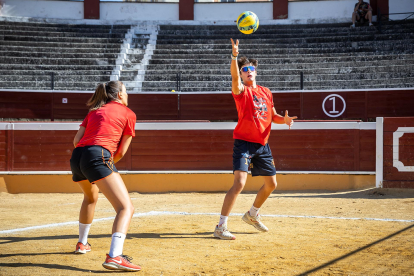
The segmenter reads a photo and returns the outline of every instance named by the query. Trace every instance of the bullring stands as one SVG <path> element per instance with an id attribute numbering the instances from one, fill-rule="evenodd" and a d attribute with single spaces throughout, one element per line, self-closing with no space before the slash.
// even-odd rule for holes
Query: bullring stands
<path id="1" fill-rule="evenodd" d="M 77 25 L 0 21 L 0 89 L 49 90 L 93 90 L 97 83 L 117 79 L 124 81 L 129 92 L 166 92 L 177 89 L 183 92 L 214 91 L 230 91 L 230 74 L 229 69 L 231 44 L 229 38 L 240 39 L 240 54 L 259 59 L 258 82 L 274 91 L 301 89 L 300 75 L 303 74 L 303 88 L 309 90 L 384 88 L 414 87 L 413 69 L 414 65 L 414 21 L 384 24 L 379 32 L 378 28 L 364 26 L 350 29 L 348 24 L 300 25 L 261 25 L 258 31 L 251 35 L 242 35 L 235 26 L 193 25 L 151 25 L 154 30 L 140 29 L 140 25 Z"/>
<path id="2" fill-rule="evenodd" d="M 0 88 L 15 89 L 26 89 L 47 90 L 51 89 L 53 77 L 55 90 L 91 90 L 97 83 L 109 81 L 119 53 L 126 34 L 130 26 L 126 25 L 79 25 L 53 24 L 26 22 L 14 22 L 0 21 Z"/>
<path id="3" fill-rule="evenodd" d="M 230 91 L 231 79 L 229 69 L 231 48 L 230 37 L 240 40 L 240 54 L 259 59 L 258 82 L 274 91 L 300 89 L 300 72 L 304 73 L 304 89 L 314 90 L 331 89 L 348 89 L 410 87 L 414 86 L 413 65 L 414 21 L 408 21 L 403 23 L 393 24 L 389 23 L 382 26 L 382 33 L 379 33 L 376 27 L 361 27 L 350 29 L 349 24 L 301 25 L 261 25 L 256 33 L 249 35 L 243 35 L 233 26 L 183 26 L 167 25 L 161 26 L 157 37 L 156 48 L 147 68 L 141 91 L 169 91 L 176 88 L 177 72 L 181 72 L 181 91 Z"/>

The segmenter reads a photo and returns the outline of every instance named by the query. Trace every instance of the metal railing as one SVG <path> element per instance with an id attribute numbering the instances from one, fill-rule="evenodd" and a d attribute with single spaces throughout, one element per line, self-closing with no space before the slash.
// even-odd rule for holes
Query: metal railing
<path id="1" fill-rule="evenodd" d="M 377 13 L 378 21 L 378 31 L 381 35 L 382 31 L 382 27 L 383 21 L 389 21 L 398 22 L 405 21 L 409 19 L 414 19 L 414 12 L 400 13 L 394 13 L 382 14 L 379 8 L 378 9 Z M 402 19 L 390 19 L 390 15 L 403 15 L 401 14 L 409 15 Z M 407 28 L 411 30 L 414 32 L 414 29 L 410 27 Z"/>
<path id="2" fill-rule="evenodd" d="M 177 72 L 176 75 L 176 92 L 181 92 L 181 88 L 182 72 Z M 304 90 L 304 73 L 302 72 L 300 72 L 300 90 Z M 52 81 L 53 79 L 53 74 L 52 76 Z"/>

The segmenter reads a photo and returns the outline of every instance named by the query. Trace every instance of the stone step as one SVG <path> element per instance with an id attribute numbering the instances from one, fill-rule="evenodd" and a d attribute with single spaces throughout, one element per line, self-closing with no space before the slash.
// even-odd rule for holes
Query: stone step
<path id="1" fill-rule="evenodd" d="M 73 43 L 51 42 L 45 42 L 23 41 L 4 41 L 0 39 L 0 45 L 1 47 L 6 46 L 23 46 L 28 48 L 33 47 L 39 47 L 59 49 L 62 48 L 84 48 L 91 49 L 89 48 L 104 49 L 115 49 L 119 50 L 121 45 L 120 43 Z"/>
<path id="2" fill-rule="evenodd" d="M 80 58 L 84 58 L 88 59 L 93 58 L 107 58 L 114 59 L 118 58 L 118 53 L 96 53 L 92 52 L 86 53 L 71 53 L 49 52 L 33 52 L 11 51 L 1 51 L 4 49 L 0 49 L 0 57 L 15 57 L 38 58 L 42 58 L 47 59 L 51 58 L 56 59 L 60 59 L 58 58 L 64 59 L 68 58 L 71 59 L 76 58 L 76 59 Z"/>
<path id="3" fill-rule="evenodd" d="M 79 24 L 67 24 L 51 23 L 29 22 L 16 22 L 0 21 L 0 27 L 5 26 L 12 26 L 16 28 L 21 27 L 19 28 L 25 29 L 28 27 L 50 28 L 71 28 L 88 29 L 92 29 L 96 30 L 101 29 L 128 29 L 132 26 L 128 25 L 101 25 Z"/>
<path id="4" fill-rule="evenodd" d="M 400 53 L 389 53 L 367 52 L 338 53 L 309 54 L 273 54 L 266 51 L 265 53 L 260 53 L 252 51 L 246 54 L 243 50 L 243 55 L 240 52 L 240 56 L 252 54 L 254 58 L 260 61 L 268 59 L 269 57 L 279 59 L 291 59 L 293 60 L 302 58 L 303 59 L 327 59 L 329 60 L 333 58 L 350 59 L 359 59 L 367 57 L 372 58 L 376 57 L 389 56 L 395 56 L 404 55 L 403 58 L 406 57 L 407 53 L 402 54 Z M 193 53 L 189 54 L 153 54 L 151 60 L 162 60 L 166 62 L 169 60 L 192 59 L 198 59 L 202 60 L 209 59 L 223 60 L 229 61 L 230 57 L 228 51 L 220 54 L 216 53 L 210 51 L 209 53 L 199 54 L 194 55 Z M 412 56 L 414 53 L 414 48 L 413 53 L 408 55 Z"/>
<path id="5" fill-rule="evenodd" d="M 231 86 L 231 82 L 226 81 L 216 82 L 210 82 L 188 81 L 181 81 L 181 87 L 184 88 L 222 88 L 220 87 L 227 88 Z M 296 87 L 296 88 L 300 87 L 300 81 L 277 81 L 273 80 L 271 81 L 258 81 L 259 85 L 267 87 Z M 377 84 L 386 84 L 390 83 L 395 84 L 408 82 L 413 83 L 414 81 L 414 77 L 409 77 L 405 78 L 385 79 L 379 79 L 371 80 L 369 81 L 374 82 Z M 169 87 L 176 87 L 176 81 L 160 81 L 156 82 L 143 82 L 142 86 L 144 89 L 148 87 L 158 87 L 162 88 Z M 320 86 L 332 85 L 332 80 L 322 80 L 320 81 L 316 81 L 306 82 L 306 86 L 315 86 L 322 85 Z M 361 80 L 336 80 L 334 85 L 338 84 L 340 86 L 344 84 L 352 85 L 361 83 Z"/>
<path id="6" fill-rule="evenodd" d="M 240 40 L 240 45 L 255 44 L 253 45 L 262 44 L 301 44 L 324 43 L 338 43 L 342 42 L 345 43 L 365 41 L 397 40 L 410 39 L 414 39 L 414 33 L 398 34 L 388 34 L 384 35 L 380 34 L 347 36 L 329 37 L 331 36 L 323 37 L 301 38 L 292 38 L 288 39 L 280 38 L 276 38 L 254 39 L 252 38 Z M 190 39 L 182 39 L 178 38 L 162 39 L 158 35 L 157 40 L 157 45 L 164 44 L 224 44 L 229 45 L 229 39 L 225 39 L 221 37 L 213 38 L 203 38 L 203 36 L 197 37 Z"/>
<path id="7" fill-rule="evenodd" d="M 110 75 L 67 75 L 55 74 L 53 78 L 55 82 L 70 82 L 74 81 L 87 82 L 105 82 L 110 80 Z M 12 81 L 16 82 L 27 81 L 33 81 L 37 82 L 42 81 L 50 82 L 52 78 L 51 74 L 44 74 L 42 75 L 2 75 L 1 78 L 2 81 Z"/>
<path id="8" fill-rule="evenodd" d="M 317 91 L 326 90 L 349 89 L 372 89 L 395 88 L 407 88 L 414 87 L 414 82 L 407 82 L 402 84 L 401 83 L 375 84 L 364 85 L 360 84 L 352 84 L 352 85 L 344 83 L 344 84 L 326 85 L 322 85 L 306 86 L 305 84 L 304 90 L 313 90 Z M 231 88 L 229 87 L 224 89 L 222 88 L 188 88 L 182 87 L 181 92 L 230 92 Z M 175 90 L 178 92 L 175 87 L 155 88 L 128 88 L 127 91 L 130 92 L 171 92 L 171 90 Z M 274 87 L 267 87 L 272 91 L 299 90 L 299 86 L 297 87 L 292 87 L 276 86 Z"/>
<path id="9" fill-rule="evenodd" d="M 357 55 L 362 54 L 384 54 L 391 51 L 397 53 L 414 51 L 414 45 L 412 43 L 408 44 L 398 45 L 392 44 L 378 48 L 374 46 L 353 47 L 327 48 L 261 48 L 260 52 L 256 49 L 250 48 L 244 48 L 240 50 L 240 55 L 250 55 L 254 56 L 260 53 L 263 53 L 274 55 L 316 55 L 337 54 L 353 54 Z M 153 53 L 152 59 L 155 58 L 159 55 L 186 55 L 190 56 L 195 55 L 210 54 L 225 55 L 231 53 L 231 49 L 165 49 L 161 49 L 157 48 Z"/>
<path id="10" fill-rule="evenodd" d="M 2 30 L 4 31 L 0 31 L 0 35 L 1 34 L 5 36 L 9 36 L 36 37 L 42 37 L 65 38 L 110 38 L 112 39 L 117 38 L 117 39 L 121 38 L 121 39 L 125 38 L 125 34 L 123 33 L 89 33 L 67 32 L 46 32 L 26 31 L 6 30 Z"/>
<path id="11" fill-rule="evenodd" d="M 0 63 L 0 70 L 32 70 L 39 71 L 40 74 L 44 71 L 48 72 L 49 71 L 53 71 L 80 70 L 94 70 L 98 71 L 109 70 L 113 71 L 114 67 L 113 65 L 77 65 L 73 64 L 67 65 L 56 65 L 34 64 L 4 64 Z"/>
<path id="12" fill-rule="evenodd" d="M 414 77 L 414 72 L 410 71 L 403 72 L 363 73 L 352 73 L 330 74 L 304 74 L 304 81 L 317 81 L 328 80 L 332 81 L 341 80 L 367 80 L 404 78 L 409 77 Z M 204 82 L 227 82 L 231 83 L 232 79 L 229 73 L 225 75 L 215 74 L 208 75 L 188 74 L 181 74 L 181 82 L 193 81 Z M 300 74 L 292 75 L 278 75 L 277 72 L 273 72 L 276 74 L 263 76 L 264 75 L 257 75 L 257 82 L 268 81 L 300 81 Z M 157 82 L 162 81 L 177 82 L 177 74 L 165 74 L 163 75 L 146 75 L 144 82 Z"/>
<path id="13" fill-rule="evenodd" d="M 110 76 L 112 73 L 112 66 L 110 70 L 99 70 L 97 67 L 96 70 L 41 70 L 43 71 L 37 70 L 23 70 L 25 69 L 19 70 L 3 70 L 5 69 L 0 70 L 0 79 L 2 79 L 2 76 L 9 75 L 14 75 L 20 76 L 18 75 L 27 76 L 37 76 L 41 75 L 50 76 L 52 72 L 55 74 L 55 77 L 60 75 L 61 76 L 80 76 L 84 75 L 91 76 L 102 76 L 100 75 Z"/>
<path id="14" fill-rule="evenodd" d="M 326 30 L 333 30 L 350 29 L 350 23 L 329 23 L 327 24 L 305 24 L 273 25 L 260 25 L 260 26 L 257 32 L 259 32 L 263 29 L 267 29 L 281 31 L 285 30 L 286 31 L 292 32 L 304 30 L 306 31 L 317 30 L 321 31 Z M 201 31 L 210 31 L 231 30 L 235 30 L 236 24 L 232 25 L 159 25 L 159 32 L 168 31 L 184 31 L 188 30 Z M 407 26 L 414 25 L 414 20 L 407 20 L 405 21 L 396 22 L 394 21 L 382 22 L 382 27 L 390 27 L 397 26 L 402 27 Z"/>
<path id="15" fill-rule="evenodd" d="M 346 67 L 318 68 L 305 68 L 297 69 L 281 68 L 277 70 L 272 69 L 268 70 L 260 69 L 258 77 L 259 76 L 284 75 L 300 75 L 301 71 L 305 74 L 332 74 L 355 73 L 364 73 L 372 71 L 380 73 L 385 72 L 409 72 L 414 70 L 414 64 L 408 64 L 410 65 L 378 66 L 372 67 L 368 65 L 366 66 Z M 204 75 L 228 75 L 230 71 L 229 72 L 229 68 L 209 69 L 201 68 L 196 70 L 192 70 L 189 74 Z M 166 74 L 170 74 L 176 76 L 176 71 L 172 70 L 169 73 L 164 70 L 145 70 L 145 76 L 154 76 Z M 128 76 L 130 73 L 123 73 L 123 75 Z M 140 69 L 139 74 L 144 74 Z M 135 74 L 135 71 L 132 72 Z"/>
<path id="16" fill-rule="evenodd" d="M 120 50 L 120 46 L 117 47 L 104 49 L 106 48 L 59 48 L 49 47 L 51 48 L 43 47 L 35 47 L 13 46 L 1 46 L 0 51 L 9 52 L 17 52 L 25 54 L 36 53 L 46 53 L 55 52 L 65 54 L 87 54 L 91 53 L 98 54 L 119 54 Z"/>
<path id="17" fill-rule="evenodd" d="M 326 38 L 336 38 L 341 37 L 341 41 L 345 38 L 352 39 L 362 37 L 368 37 L 369 39 L 377 37 L 382 37 L 386 35 L 394 35 L 398 34 L 403 35 L 408 35 L 413 32 L 409 29 L 389 30 L 384 30 L 381 35 L 377 33 L 376 29 L 369 32 L 364 32 L 356 31 L 352 29 L 348 29 L 347 31 L 341 32 L 332 30 L 332 32 L 321 32 L 317 31 L 313 32 L 293 33 L 288 33 L 282 34 L 275 31 L 269 31 L 269 33 L 256 33 L 251 36 L 249 35 L 248 39 L 262 40 L 263 39 L 283 39 L 295 41 L 295 39 L 313 39 L 325 37 Z M 203 33 L 197 32 L 183 34 L 179 33 L 169 34 L 158 33 L 157 40 L 171 40 L 178 39 L 182 40 L 199 39 L 205 39 L 212 40 L 233 38 L 233 40 L 237 39 L 242 40 L 246 39 L 246 35 L 239 32 L 238 33 L 218 32 L 220 33 L 212 32 Z"/>
<path id="18" fill-rule="evenodd" d="M 320 48 L 331 49 L 350 48 L 367 47 L 365 46 L 380 48 L 388 46 L 406 45 L 411 48 L 413 47 L 414 39 L 394 40 L 391 39 L 387 41 L 366 41 L 352 42 L 350 41 L 346 42 L 324 43 L 307 43 L 293 44 L 281 43 L 277 44 L 266 41 L 266 43 L 263 42 L 254 44 L 254 43 L 244 45 L 240 44 L 240 50 L 249 49 L 257 49 L 260 51 L 267 49 L 280 49 L 287 48 L 291 49 L 298 48 L 316 49 Z M 156 50 L 167 49 L 174 49 L 181 50 L 194 49 L 198 50 L 203 49 L 225 49 L 231 52 L 231 43 L 219 44 L 207 44 L 203 43 L 199 44 L 158 44 L 158 40 L 157 43 Z"/>
<path id="19" fill-rule="evenodd" d="M 74 59 L 76 58 L 56 59 L 33 58 L 27 57 L 2 57 L 0 60 L 0 64 L 27 64 L 50 65 L 115 65 L 117 59 L 103 58 L 90 58 L 88 59 L 84 58 Z"/>
<path id="20" fill-rule="evenodd" d="M 377 27 L 369 28 L 357 28 L 353 29 L 351 28 L 349 26 L 341 28 L 329 28 L 295 29 L 283 29 L 275 27 L 273 28 L 269 25 L 263 25 L 253 34 L 249 35 L 249 37 L 258 38 L 263 36 L 270 35 L 288 38 L 291 37 L 302 37 L 321 36 L 356 35 L 377 34 L 378 32 Z M 245 35 L 240 33 L 235 25 L 231 27 L 215 30 L 161 30 L 158 31 L 158 37 L 179 36 L 198 36 L 202 35 L 207 37 L 214 36 L 230 37 L 245 38 Z M 414 24 L 406 26 L 409 28 L 395 28 L 386 26 L 381 29 L 382 34 L 395 33 L 393 32 L 404 33 L 408 33 L 413 31 L 409 29 L 414 27 Z"/>
<path id="21" fill-rule="evenodd" d="M 9 25 L 3 26 L 0 25 L 0 28 L 5 31 L 10 31 L 17 32 L 21 31 L 26 32 L 36 32 L 40 33 L 57 32 L 61 32 L 80 33 L 78 34 L 85 33 L 101 33 L 122 34 L 126 34 L 129 28 L 114 29 L 109 27 L 107 28 L 90 28 L 86 27 L 84 28 L 72 27 L 68 27 L 71 25 L 67 25 L 64 27 L 34 27 L 30 25 L 22 27 L 17 27 L 13 25 Z"/>
<path id="22" fill-rule="evenodd" d="M 364 64 L 360 62 L 351 61 L 349 62 L 340 62 L 318 63 L 296 63 L 274 64 L 259 64 L 258 71 L 263 70 L 268 70 L 291 69 L 302 69 L 309 68 L 307 69 L 318 68 L 331 68 L 352 67 L 363 66 Z M 182 71 L 197 70 L 200 66 L 200 64 L 187 64 L 151 64 L 147 66 L 147 70 L 171 70 L 177 72 Z M 389 61 L 371 61 L 370 64 L 372 67 L 379 66 L 384 66 L 386 63 L 388 66 L 401 65 L 408 65 L 413 64 L 414 60 L 393 60 Z M 230 61 L 229 63 L 218 67 L 225 66 L 229 68 Z M 216 66 L 216 64 L 211 64 L 212 66 Z"/>
<path id="23" fill-rule="evenodd" d="M 10 41 L 39 42 L 58 42 L 62 44 L 63 43 L 85 43 L 83 44 L 91 43 L 96 44 L 100 43 L 105 44 L 110 44 L 115 43 L 122 44 L 125 39 L 126 38 L 96 38 L 74 37 L 50 37 L 40 36 L 38 37 L 30 36 L 5 35 L 4 35 L 2 40 L 6 41 Z"/>
<path id="24" fill-rule="evenodd" d="M 381 55 L 359 56 L 349 56 L 327 57 L 314 57 L 292 58 L 269 58 L 262 57 L 259 61 L 259 66 L 265 65 L 276 64 L 292 64 L 315 63 L 319 64 L 328 63 L 338 63 L 351 62 L 360 63 L 369 62 L 382 61 L 386 62 L 394 60 L 410 60 L 414 59 L 414 55 L 406 54 L 399 55 Z M 214 58 L 208 59 L 151 59 L 149 62 L 150 65 L 178 65 L 183 64 L 187 65 L 194 64 L 198 64 L 199 66 L 203 66 L 207 64 L 212 65 L 220 65 L 225 66 L 230 64 L 231 60 L 230 58 L 220 59 L 217 57 L 215 60 Z"/>
<path id="25" fill-rule="evenodd" d="M 77 54 L 73 53 L 69 54 L 64 54 L 53 52 L 34 53 L 30 52 L 29 53 L 25 52 L 6 52 L 0 51 L 0 57 L 15 58 L 13 57 L 19 58 L 38 59 L 36 58 L 49 59 L 107 59 L 116 60 L 120 55 L 117 53 L 109 54 L 111 53 L 81 53 Z M 144 56 L 143 54 L 128 54 L 127 59 L 128 62 L 140 62 Z"/>
<path id="26" fill-rule="evenodd" d="M 29 89 L 43 87 L 49 89 L 50 89 L 51 85 L 51 81 L 49 80 L 45 80 L 43 81 L 39 81 L 35 82 L 31 81 L 20 81 L 17 87 L 15 82 L 13 81 L 2 81 L 0 84 L 0 88 L 10 88 L 10 89 L 14 87 Z M 79 88 L 91 90 L 95 90 L 95 87 L 100 83 L 98 82 L 90 82 L 70 81 L 66 81 L 60 80 L 62 81 L 55 81 L 54 84 L 54 88 L 57 89 L 64 87 L 66 87 L 70 89 Z M 109 79 L 105 81 L 109 81 Z"/>

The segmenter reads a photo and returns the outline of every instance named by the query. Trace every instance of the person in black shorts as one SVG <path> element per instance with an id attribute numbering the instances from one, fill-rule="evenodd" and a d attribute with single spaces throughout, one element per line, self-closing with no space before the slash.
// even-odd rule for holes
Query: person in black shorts
<path id="1" fill-rule="evenodd" d="M 365 2 L 362 1 L 364 0 L 358 0 L 358 3 L 355 4 L 354 11 L 352 15 L 352 23 L 351 28 L 355 28 L 355 22 L 356 20 L 359 21 L 362 19 L 369 20 L 369 26 L 373 26 L 372 21 L 372 9 L 369 3 Z"/>
<path id="2" fill-rule="evenodd" d="M 261 207 L 276 187 L 276 170 L 271 150 L 268 143 L 272 123 L 289 125 L 289 130 L 297 116 L 289 117 L 287 109 L 284 116 L 277 114 L 274 106 L 272 93 L 268 88 L 257 85 L 256 80 L 258 61 L 254 59 L 249 59 L 246 57 L 237 58 L 239 41 L 235 43 L 232 38 L 232 60 L 230 69 L 232 78 L 232 94 L 235 101 L 238 114 L 238 122 L 233 134 L 234 141 L 233 154 L 233 165 L 234 181 L 233 185 L 227 193 L 223 203 L 219 223 L 215 226 L 214 237 L 226 240 L 234 240 L 235 236 L 227 229 L 227 223 L 228 217 L 236 201 L 237 197 L 243 189 L 246 183 L 249 167 L 253 176 L 262 176 L 264 180 L 264 185 L 260 188 L 252 205 L 249 211 L 247 211 L 241 219 L 261 232 L 267 232 L 268 228 L 262 223 L 258 214 Z"/>
<path id="3" fill-rule="evenodd" d="M 139 271 L 141 267 L 130 262 L 133 259 L 123 254 L 123 247 L 127 232 L 134 212 L 134 208 L 125 185 L 115 165 L 126 153 L 133 137 L 135 136 L 136 114 L 128 108 L 128 95 L 122 81 L 111 81 L 98 85 L 93 95 L 88 102 L 89 112 L 81 124 L 73 142 L 75 147 L 70 160 L 70 164 L 73 176 L 73 181 L 78 183 L 84 194 L 84 197 L 79 214 L 79 239 L 74 253 L 82 254 L 91 251 L 91 246 L 88 242 L 88 235 L 93 219 L 99 192 L 102 192 L 115 209 L 116 215 L 113 225 L 111 246 L 103 265 L 106 269 L 126 271 Z"/>

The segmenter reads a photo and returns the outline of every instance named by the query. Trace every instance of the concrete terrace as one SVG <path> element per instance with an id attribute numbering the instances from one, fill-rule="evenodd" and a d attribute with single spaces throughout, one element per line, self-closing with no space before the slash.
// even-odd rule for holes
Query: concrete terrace
<path id="1" fill-rule="evenodd" d="M 230 91 L 231 79 L 229 70 L 231 47 L 230 38 L 240 39 L 240 55 L 259 59 L 257 82 L 274 90 L 295 90 L 300 88 L 300 72 L 304 73 L 304 89 L 316 90 L 327 89 L 344 89 L 414 87 L 413 61 L 414 21 L 408 21 L 404 23 L 383 25 L 381 35 L 375 27 L 361 26 L 351 30 L 348 24 L 310 25 L 261 25 L 256 33 L 249 35 L 243 35 L 233 26 L 185 26 L 163 25 L 159 27 L 156 46 L 145 72 L 145 79 L 142 85 L 142 91 L 169 91 L 176 88 L 177 72 L 181 72 L 181 91 Z"/>
<path id="2" fill-rule="evenodd" d="M 52 89 L 52 72 L 55 90 L 81 90 L 93 91 L 97 83 L 118 79 L 124 82 L 130 92 L 172 91 L 177 89 L 177 73 L 181 73 L 181 92 L 214 91 L 230 91 L 231 77 L 229 72 L 231 47 L 230 38 L 240 39 L 240 55 L 259 59 L 257 83 L 273 90 L 296 90 L 300 88 L 300 73 L 304 74 L 304 90 L 414 87 L 414 21 L 396 22 L 384 22 L 381 34 L 377 27 L 359 26 L 354 29 L 349 28 L 349 24 L 279 25 L 261 25 L 256 33 L 244 36 L 233 25 L 159 25 L 152 23 L 133 25 L 76 25 L 52 23 L 0 21 L 0 88 L 7 89 L 48 90 Z"/>
<path id="3" fill-rule="evenodd" d="M 93 90 L 97 83 L 109 81 L 118 56 L 121 50 L 121 45 L 125 42 L 127 31 L 131 29 L 129 25 L 79 25 L 15 22 L 0 21 L 0 88 L 15 89 L 30 89 L 47 90 L 51 89 L 52 72 L 54 76 L 54 90 Z"/>

